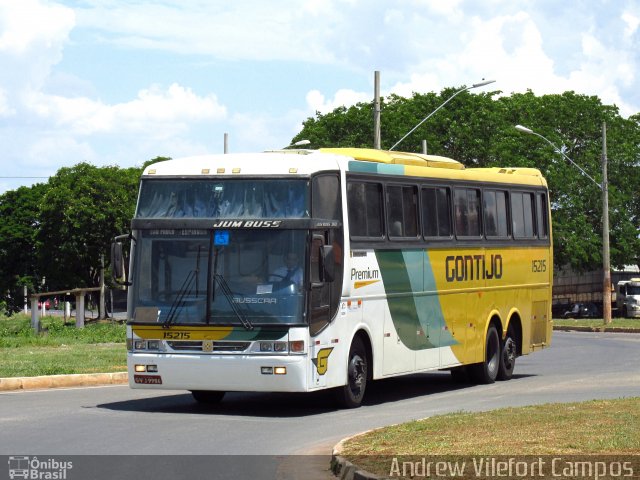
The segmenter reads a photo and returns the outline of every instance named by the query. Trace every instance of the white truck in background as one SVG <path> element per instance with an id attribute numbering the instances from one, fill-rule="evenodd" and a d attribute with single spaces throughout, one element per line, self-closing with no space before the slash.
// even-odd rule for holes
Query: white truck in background
<path id="1" fill-rule="evenodd" d="M 616 288 L 616 305 L 618 314 L 629 318 L 636 317 L 640 317 L 640 278 L 630 278 L 632 279 L 619 281 Z"/>

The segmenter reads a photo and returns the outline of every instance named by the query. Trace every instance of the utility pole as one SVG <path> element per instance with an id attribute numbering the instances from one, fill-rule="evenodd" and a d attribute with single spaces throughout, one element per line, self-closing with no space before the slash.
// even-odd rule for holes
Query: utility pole
<path id="1" fill-rule="evenodd" d="M 380 90 L 380 72 L 375 70 L 374 75 L 374 143 L 374 149 L 381 149 L 381 119 Z"/>
<path id="2" fill-rule="evenodd" d="M 104 254 L 101 254 L 101 260 L 100 277 L 99 284 L 100 282 L 99 301 L 99 319 L 106 319 L 105 296 L 105 286 L 104 263 Z"/>
<path id="3" fill-rule="evenodd" d="M 609 235 L 609 217 L 608 194 L 607 157 L 606 134 L 606 122 L 603 122 L 602 131 L 602 194 L 603 216 L 603 308 L 603 319 L 605 324 L 611 323 L 611 283 L 610 260 Z"/>
<path id="4" fill-rule="evenodd" d="M 228 154 L 228 133 L 224 133 L 224 143 L 223 152 L 224 154 Z"/>

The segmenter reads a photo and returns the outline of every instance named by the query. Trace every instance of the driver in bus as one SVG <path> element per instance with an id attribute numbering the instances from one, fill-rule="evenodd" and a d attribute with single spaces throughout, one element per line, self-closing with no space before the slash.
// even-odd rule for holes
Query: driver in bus
<path id="1" fill-rule="evenodd" d="M 278 268 L 272 273 L 269 276 L 269 281 L 274 283 L 277 289 L 282 289 L 294 285 L 299 290 L 302 285 L 303 279 L 303 272 L 300 266 L 300 262 L 298 254 L 290 251 L 283 256 L 284 265 Z"/>

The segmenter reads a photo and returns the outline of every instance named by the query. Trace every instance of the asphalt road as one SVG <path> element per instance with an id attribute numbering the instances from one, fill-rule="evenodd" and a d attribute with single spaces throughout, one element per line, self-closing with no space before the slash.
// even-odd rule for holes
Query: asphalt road
<path id="1" fill-rule="evenodd" d="M 34 454 L 69 455 L 254 455 L 281 456 L 307 454 L 330 455 L 333 445 L 343 438 L 373 428 L 460 410 L 472 411 L 489 410 L 499 407 L 620 397 L 640 396 L 640 334 L 555 332 L 551 348 L 518 359 L 514 377 L 511 381 L 479 386 L 457 385 L 447 372 L 413 375 L 375 382 L 368 392 L 363 406 L 355 410 L 338 410 L 332 404 L 332 397 L 325 392 L 314 394 L 261 394 L 229 393 L 218 407 L 206 407 L 196 404 L 187 392 L 131 390 L 125 386 L 0 393 L 0 455 Z"/>

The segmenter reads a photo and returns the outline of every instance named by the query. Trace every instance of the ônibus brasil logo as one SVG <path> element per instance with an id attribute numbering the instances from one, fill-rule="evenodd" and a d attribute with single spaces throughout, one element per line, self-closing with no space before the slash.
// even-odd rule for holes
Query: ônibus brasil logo
<path id="1" fill-rule="evenodd" d="M 37 457 L 21 456 L 9 456 L 8 462 L 9 476 L 11 480 L 18 478 L 22 479 L 45 480 L 67 480 L 67 471 L 72 469 L 73 465 L 71 461 L 60 461 L 52 458 L 48 458 L 43 460 Z"/>

